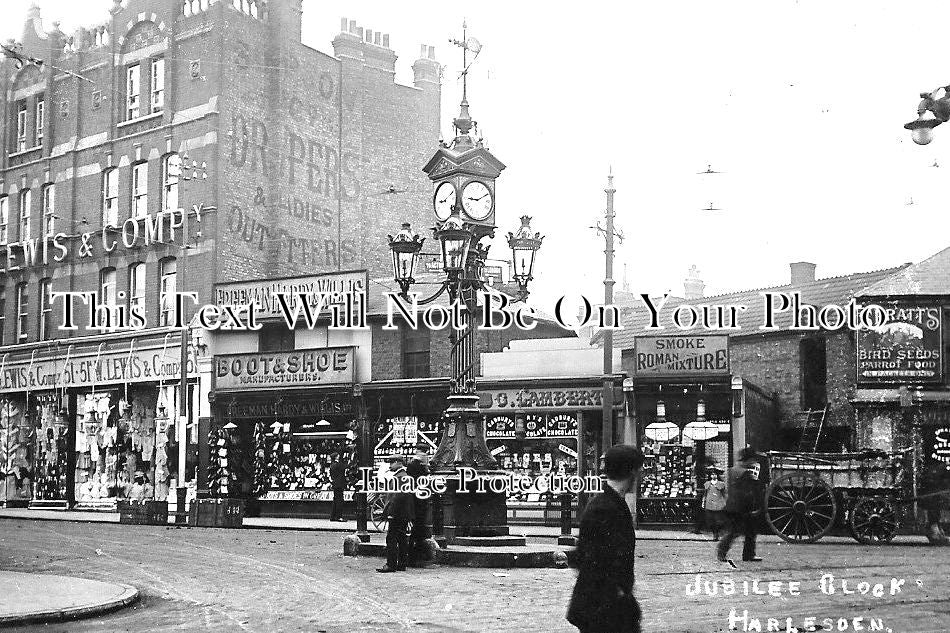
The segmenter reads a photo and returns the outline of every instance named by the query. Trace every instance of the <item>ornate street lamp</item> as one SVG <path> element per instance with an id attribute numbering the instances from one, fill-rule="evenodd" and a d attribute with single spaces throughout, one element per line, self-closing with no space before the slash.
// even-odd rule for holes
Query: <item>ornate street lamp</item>
<path id="1" fill-rule="evenodd" d="M 919 93 L 922 100 L 918 106 L 918 118 L 904 125 L 905 129 L 911 130 L 913 140 L 916 144 L 923 145 L 929 144 L 933 137 L 933 129 L 939 125 L 950 120 L 950 86 L 935 89 L 932 93 Z"/>
<path id="2" fill-rule="evenodd" d="M 513 255 L 514 276 L 519 288 L 519 298 L 523 300 L 528 296 L 527 285 L 533 278 L 533 270 L 536 254 L 541 245 L 543 238 L 537 231 L 532 235 L 530 224 L 531 217 L 524 214 L 521 218 L 522 226 L 514 233 L 508 232 L 508 243 Z"/>
<path id="3" fill-rule="evenodd" d="M 416 261 L 425 239 L 412 231 L 410 223 L 403 223 L 401 229 L 395 236 L 389 235 L 389 246 L 392 252 L 394 279 L 399 285 L 403 296 L 407 295 L 409 287 L 415 282 L 413 277 Z"/>
<path id="4" fill-rule="evenodd" d="M 469 250 L 473 240 L 473 233 L 470 228 L 466 228 L 456 209 L 449 218 L 438 228 L 434 230 L 435 236 L 439 241 L 441 246 L 443 268 L 448 275 L 461 273 L 468 263 Z"/>

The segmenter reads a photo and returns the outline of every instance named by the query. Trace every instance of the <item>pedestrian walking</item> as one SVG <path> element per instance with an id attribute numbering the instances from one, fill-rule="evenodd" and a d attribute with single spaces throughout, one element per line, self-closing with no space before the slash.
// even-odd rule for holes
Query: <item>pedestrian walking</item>
<path id="1" fill-rule="evenodd" d="M 343 516 L 344 494 L 346 483 L 346 467 L 345 458 L 342 452 L 336 456 L 329 470 L 333 494 L 333 498 L 330 515 L 330 521 L 346 521 Z"/>
<path id="2" fill-rule="evenodd" d="M 414 518 L 414 493 L 400 491 L 391 495 L 383 513 L 388 520 L 386 540 L 387 562 L 385 566 L 377 569 L 378 572 L 387 573 L 398 571 L 404 571 L 408 562 L 408 553 L 409 538 L 408 534 L 409 522 Z M 396 481 L 400 483 L 400 489 L 408 476 L 403 459 L 398 457 L 391 460 L 391 471 Z"/>
<path id="3" fill-rule="evenodd" d="M 633 594 L 636 537 L 631 512 L 624 498 L 625 494 L 636 491 L 636 481 L 643 462 L 643 454 L 639 449 L 625 444 L 609 448 L 604 457 L 604 474 L 606 480 L 603 492 L 592 498 L 582 514 L 577 547 L 571 562 L 579 571 L 567 614 L 567 620 L 579 629 L 580 633 L 640 633 L 640 607 Z"/>
<path id="4" fill-rule="evenodd" d="M 714 540 L 718 540 L 723 522 L 723 514 L 725 510 L 726 500 L 726 484 L 722 479 L 719 469 L 712 469 L 710 473 L 710 478 L 705 485 L 705 492 L 703 500 L 703 506 L 705 513 L 707 523 L 712 531 Z"/>
<path id="5" fill-rule="evenodd" d="M 429 507 L 428 499 L 422 499 L 417 496 L 413 499 L 414 513 L 409 538 L 409 566 L 416 567 L 422 567 L 429 559 L 429 552 L 427 542 L 431 535 L 428 513 Z M 429 470 L 423 455 L 419 453 L 407 464 L 406 473 L 414 479 L 416 488 L 419 484 L 419 479 L 429 475 Z"/>
<path id="6" fill-rule="evenodd" d="M 950 545 L 950 540 L 941 528 L 940 521 L 942 513 L 949 508 L 948 499 L 950 499 L 950 466 L 936 460 L 932 460 L 926 463 L 922 473 L 920 489 L 922 496 L 918 506 L 927 513 L 927 526 L 926 535 L 929 542 L 933 545 Z"/>
<path id="7" fill-rule="evenodd" d="M 726 533 L 719 542 L 717 548 L 717 559 L 726 563 L 731 545 L 740 533 L 744 536 L 742 561 L 755 562 L 763 560 L 756 556 L 756 535 L 757 531 L 756 520 L 761 511 L 761 503 L 764 495 L 760 486 L 761 466 L 752 447 L 746 447 L 739 453 L 739 463 L 728 470 L 727 479 L 725 512 L 728 520 Z"/>

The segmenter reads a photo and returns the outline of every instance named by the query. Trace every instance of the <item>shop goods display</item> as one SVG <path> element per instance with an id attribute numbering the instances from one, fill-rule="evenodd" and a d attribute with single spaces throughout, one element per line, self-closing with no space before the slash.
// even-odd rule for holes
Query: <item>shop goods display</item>
<path id="1" fill-rule="evenodd" d="M 65 500 L 67 496 L 67 472 L 68 456 L 66 411 L 57 408 L 53 403 L 37 405 L 35 418 L 36 434 L 35 432 L 34 469 L 35 476 L 34 497 L 38 500 Z"/>
<path id="2" fill-rule="evenodd" d="M 0 458 L 2 462 L 3 482 L 2 499 L 6 501 L 31 499 L 33 492 L 33 475 L 30 468 L 32 461 L 32 450 L 35 428 L 26 420 L 25 409 L 22 403 L 3 397 L 0 401 Z"/>
<path id="3" fill-rule="evenodd" d="M 692 448 L 669 444 L 657 444 L 645 447 L 645 460 L 641 481 L 640 496 L 646 498 L 679 498 L 695 496 L 695 474 Z"/>

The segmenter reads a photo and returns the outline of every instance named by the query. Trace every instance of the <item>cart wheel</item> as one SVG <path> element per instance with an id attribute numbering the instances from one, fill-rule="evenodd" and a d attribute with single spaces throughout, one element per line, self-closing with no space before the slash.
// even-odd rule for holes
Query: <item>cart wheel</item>
<path id="1" fill-rule="evenodd" d="M 858 542 L 868 545 L 878 545 L 885 544 L 892 540 L 898 528 L 898 518 L 895 506 L 891 500 L 885 497 L 865 497 L 856 502 L 850 514 L 849 527 L 852 535 Z"/>
<path id="2" fill-rule="evenodd" d="M 376 495 L 369 503 L 370 518 L 373 526 L 377 531 L 384 532 L 387 530 L 387 519 L 383 513 L 386 505 L 386 499 L 384 495 Z"/>
<path id="3" fill-rule="evenodd" d="M 812 543 L 826 535 L 833 526 L 837 511 L 837 506 L 833 490 L 823 479 L 812 473 L 787 473 L 772 482 L 766 491 L 766 518 L 773 531 L 785 541 L 793 543 Z"/>

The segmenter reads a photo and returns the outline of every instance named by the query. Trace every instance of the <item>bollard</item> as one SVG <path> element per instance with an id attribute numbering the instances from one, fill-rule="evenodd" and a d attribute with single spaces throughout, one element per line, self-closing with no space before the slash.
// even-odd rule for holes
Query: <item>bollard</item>
<path id="1" fill-rule="evenodd" d="M 431 498 L 432 502 L 431 506 L 432 512 L 432 532 L 434 537 L 442 537 L 444 534 L 444 518 L 442 501 L 443 503 L 442 495 L 434 494 Z"/>
<path id="2" fill-rule="evenodd" d="M 576 545 L 576 540 L 572 533 L 572 497 L 569 492 L 565 492 L 560 495 L 560 535 L 558 538 L 558 545 Z"/>
<path id="3" fill-rule="evenodd" d="M 179 525 L 183 525 L 187 523 L 187 516 L 185 511 L 187 487 L 176 487 L 176 505 L 175 524 Z"/>

